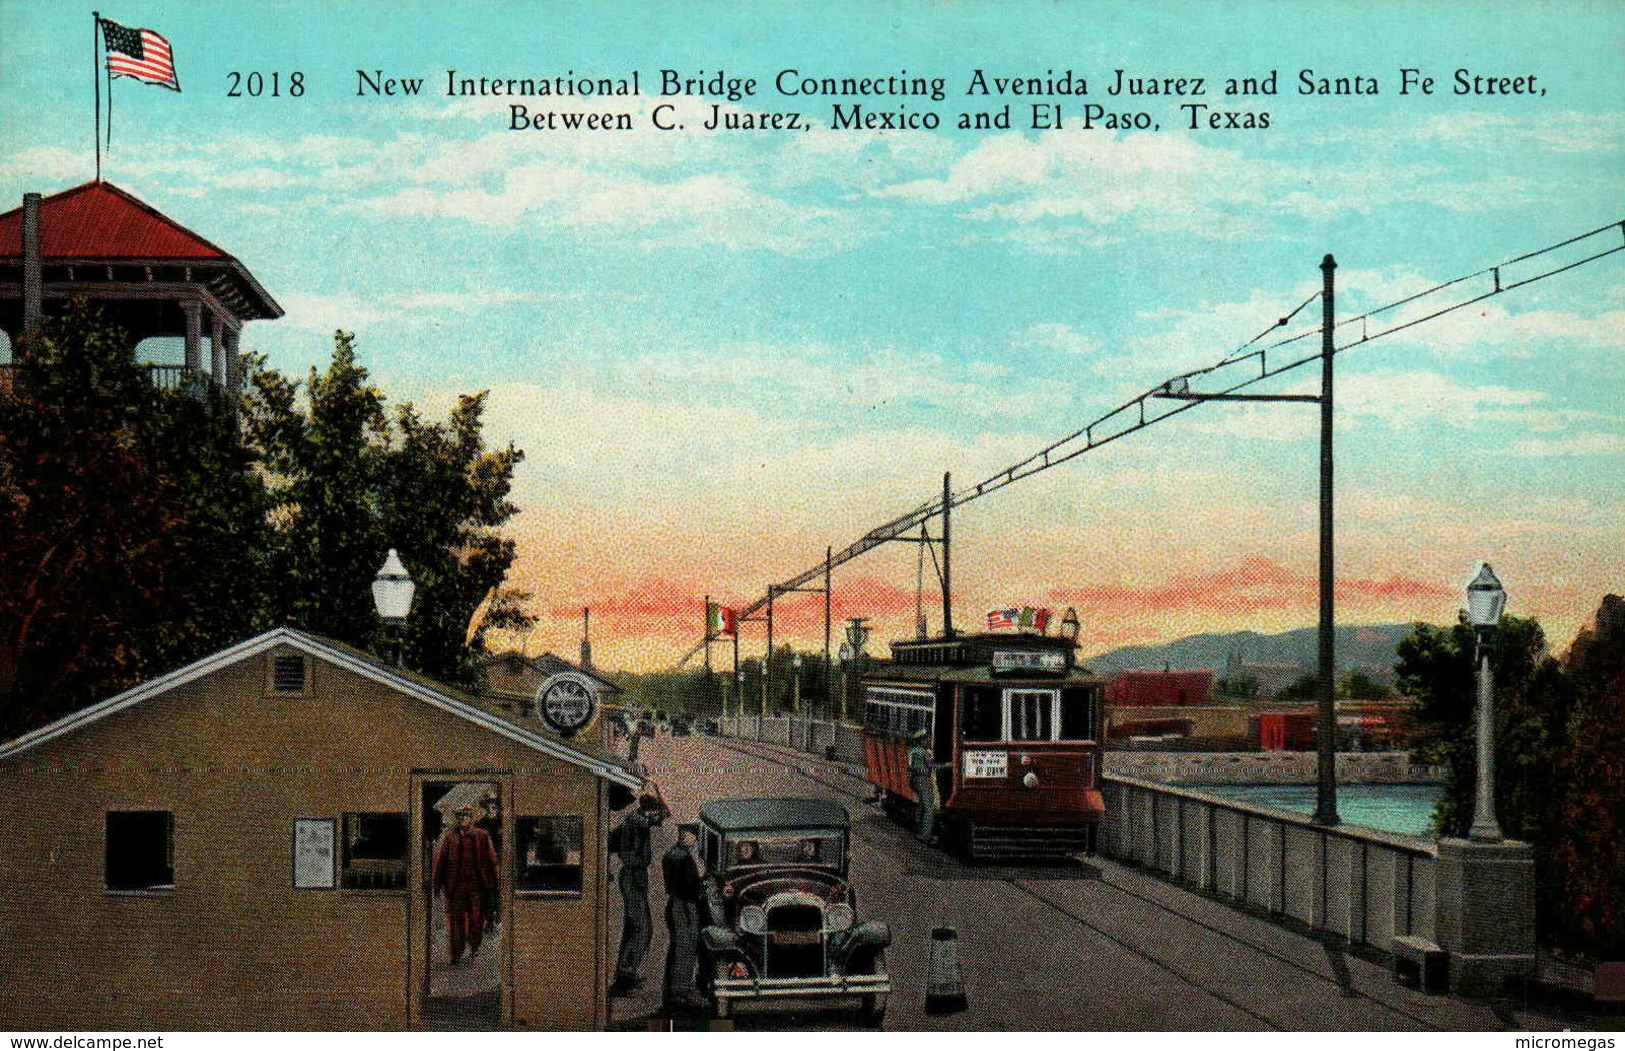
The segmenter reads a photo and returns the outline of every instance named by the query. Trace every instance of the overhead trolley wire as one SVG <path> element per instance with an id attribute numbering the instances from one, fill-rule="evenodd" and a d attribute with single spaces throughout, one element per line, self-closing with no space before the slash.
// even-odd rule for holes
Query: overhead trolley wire
<path id="1" fill-rule="evenodd" d="M 815 566 L 770 589 L 778 595 L 798 588 L 833 568 L 913 530 L 947 511 L 1196 407 L 1207 399 L 1183 400 L 1163 396 L 1189 394 L 1192 380 L 1217 381 L 1217 385 L 1201 393 L 1209 395 L 1229 394 L 1321 359 L 1321 349 L 1289 351 L 1272 362 L 1271 353 L 1323 334 L 1319 324 L 1257 348 L 1259 341 L 1283 327 L 1323 294 L 1317 291 L 1284 317 L 1213 364 L 1176 375 L 1139 394 L 1040 450 L 964 489 L 930 499 L 911 510 L 877 526 Z M 1334 354 L 1398 333 L 1513 290 L 1561 274 L 1625 250 L 1625 220 L 1618 220 L 1443 282 L 1333 324 Z M 1487 290 L 1472 289 L 1416 317 L 1391 317 L 1404 308 L 1487 276 L 1490 280 Z M 1587 241 L 1592 243 L 1579 258 L 1548 261 L 1533 274 L 1506 271 Z M 739 612 L 742 620 L 768 605 L 766 595 Z M 1337 332 L 1358 324 L 1359 336 L 1336 344 Z M 705 647 L 703 639 L 677 661 L 680 667 Z M 1236 377 L 1239 366 L 1255 362 L 1257 369 Z M 1602 239 L 1612 230 L 1620 236 L 1617 244 Z"/>

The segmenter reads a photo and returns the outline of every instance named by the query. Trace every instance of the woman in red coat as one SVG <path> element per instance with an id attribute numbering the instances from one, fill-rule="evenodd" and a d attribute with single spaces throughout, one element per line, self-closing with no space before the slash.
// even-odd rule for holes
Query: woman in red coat
<path id="1" fill-rule="evenodd" d="M 480 949 L 483 935 L 482 903 L 488 891 L 494 895 L 498 885 L 497 860 L 489 835 L 474 824 L 474 807 L 464 806 L 455 810 L 456 824 L 442 836 L 434 857 L 432 881 L 435 891 L 445 896 L 450 960 L 453 965 L 459 962 L 466 943 L 470 957 Z"/>

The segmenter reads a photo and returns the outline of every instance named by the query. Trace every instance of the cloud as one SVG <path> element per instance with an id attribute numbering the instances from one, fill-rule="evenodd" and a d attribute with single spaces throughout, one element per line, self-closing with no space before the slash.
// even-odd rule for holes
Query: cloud
<path id="1" fill-rule="evenodd" d="M 498 306 L 534 304 L 557 298 L 555 294 L 503 289 L 482 289 L 462 291 L 424 291 L 367 296 L 337 293 L 283 292 L 279 298 L 287 314 L 281 325 L 297 331 L 330 334 L 336 329 L 355 331 L 378 326 L 393 326 L 427 319 L 436 321 L 449 313 L 468 313 Z"/>
<path id="2" fill-rule="evenodd" d="M 1181 573 L 1154 584 L 1105 583 L 1057 589 L 1049 593 L 1049 601 L 1105 614 L 1137 611 L 1150 616 L 1173 611 L 1188 613 L 1195 611 L 1225 614 L 1244 614 L 1270 610 L 1309 609 L 1318 606 L 1318 576 L 1294 572 L 1268 558 L 1250 557 L 1230 566 L 1203 573 Z M 1396 573 L 1379 579 L 1340 578 L 1335 581 L 1335 598 L 1354 604 L 1441 599 L 1456 595 L 1455 588 Z"/>
<path id="3" fill-rule="evenodd" d="M 1013 224 L 1016 230 L 1040 224 L 1047 233 L 1037 244 L 1053 246 L 1053 238 L 1068 236 L 1097 237 L 1104 231 L 1142 231 L 1222 240 L 1265 235 L 1273 215 L 1324 221 L 1347 212 L 1367 213 L 1400 203 L 1419 203 L 1461 212 L 1501 206 L 1528 194 L 1525 185 L 1510 176 L 1491 174 L 1465 181 L 1452 177 L 1452 169 L 1418 164 L 1301 165 L 1201 143 L 1180 131 L 1122 134 L 1075 130 L 986 136 L 950 163 L 942 174 L 895 182 L 876 191 L 882 196 L 934 207 L 964 207 L 960 217 L 975 221 Z"/>
<path id="4" fill-rule="evenodd" d="M 962 215 L 974 220 L 1004 220 L 1020 225 L 1055 219 L 1075 220 L 1090 226 L 1110 226 L 1126 219 L 1160 232 L 1198 232 L 1219 238 L 1257 231 L 1257 221 L 1240 216 L 1242 208 L 1264 208 L 1270 204 L 1269 184 L 1278 178 L 1276 162 L 1247 158 L 1237 151 L 1203 146 L 1181 133 L 1126 135 L 1050 132 L 1032 138 L 1017 134 L 986 136 L 950 164 L 941 178 L 923 178 L 894 184 L 879 191 L 880 195 L 925 205 L 976 205 Z"/>
<path id="5" fill-rule="evenodd" d="M 1015 338 L 1016 345 L 1040 347 L 1059 351 L 1070 355 L 1095 359 L 1091 365 L 1097 373 L 1103 371 L 1104 363 L 1100 360 L 1107 350 L 1106 345 L 1100 340 L 1063 323 L 1040 323 L 1032 326 Z"/>
<path id="6" fill-rule="evenodd" d="M 1625 114 L 1574 111 L 1544 112 L 1538 116 L 1522 117 L 1499 112 L 1479 111 L 1435 115 L 1409 122 L 1370 128 L 1351 123 L 1327 123 L 1313 133 L 1313 142 L 1353 142 L 1386 150 L 1401 146 L 1435 146 L 1482 153 L 1501 153 L 1526 150 L 1561 153 L 1619 152 L 1625 145 Z"/>
<path id="7" fill-rule="evenodd" d="M 1537 458 L 1602 455 L 1616 455 L 1625 452 L 1625 435 L 1602 432 L 1586 432 L 1559 439 L 1535 438 L 1521 439 L 1512 443 L 1507 453 L 1511 456 Z"/>
<path id="8" fill-rule="evenodd" d="M 822 254 L 845 246 L 861 235 L 849 218 L 828 207 L 795 204 L 760 192 L 739 176 L 726 173 L 699 174 L 662 182 L 626 175 L 617 178 L 558 163 L 538 163 L 508 170 L 497 189 L 410 187 L 378 197 L 360 199 L 344 207 L 348 211 L 385 217 L 457 219 L 501 230 L 567 228 L 590 239 L 691 247 L 716 246 L 732 251 L 763 250 L 789 255 Z"/>

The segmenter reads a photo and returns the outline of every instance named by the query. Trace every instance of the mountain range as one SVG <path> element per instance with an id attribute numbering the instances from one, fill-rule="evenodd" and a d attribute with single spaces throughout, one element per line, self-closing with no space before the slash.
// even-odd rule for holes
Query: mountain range
<path id="1" fill-rule="evenodd" d="M 1229 662 L 1235 660 L 1254 664 L 1297 665 L 1313 670 L 1318 660 L 1318 628 L 1306 627 L 1270 635 L 1249 631 L 1230 633 L 1204 633 L 1160 644 L 1119 647 L 1081 662 L 1100 675 L 1135 669 L 1211 669 L 1221 676 Z M 1409 623 L 1340 626 L 1335 629 L 1335 655 L 1339 673 L 1349 670 L 1380 671 L 1384 678 L 1395 662 L 1397 644 L 1414 626 Z"/>

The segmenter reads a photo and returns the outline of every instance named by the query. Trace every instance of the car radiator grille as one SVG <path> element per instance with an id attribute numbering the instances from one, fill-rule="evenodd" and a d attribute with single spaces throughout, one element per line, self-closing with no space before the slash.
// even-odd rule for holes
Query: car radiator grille
<path id="1" fill-rule="evenodd" d="M 769 977 L 806 977 L 821 976 L 826 973 L 823 934 L 823 910 L 816 905 L 785 905 L 771 910 L 768 916 L 768 944 L 767 973 Z"/>

